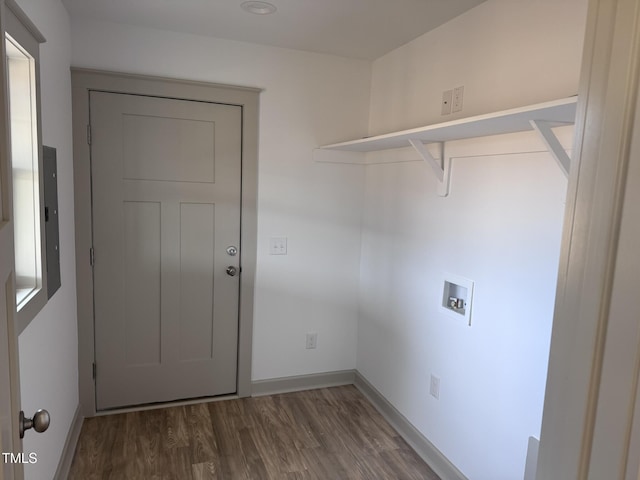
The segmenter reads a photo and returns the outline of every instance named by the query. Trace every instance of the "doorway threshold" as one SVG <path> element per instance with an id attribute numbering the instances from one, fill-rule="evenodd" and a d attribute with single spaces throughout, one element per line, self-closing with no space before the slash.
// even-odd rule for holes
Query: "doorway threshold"
<path id="1" fill-rule="evenodd" d="M 191 399 L 178 400 L 167 402 L 162 402 L 124 407 L 96 411 L 95 416 L 102 416 L 126 413 L 160 409 L 174 407 L 222 401 L 240 398 L 236 393 L 232 394 L 208 397 L 202 397 Z"/>

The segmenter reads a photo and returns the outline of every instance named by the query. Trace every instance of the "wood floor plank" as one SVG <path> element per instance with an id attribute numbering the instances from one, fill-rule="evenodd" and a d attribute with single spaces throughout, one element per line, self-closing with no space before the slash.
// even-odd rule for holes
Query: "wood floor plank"
<path id="1" fill-rule="evenodd" d="M 273 477 L 282 477 L 289 473 L 301 471 L 305 468 L 300 461 L 300 457 L 293 433 L 299 429 L 294 427 L 293 419 L 276 397 L 264 397 L 255 403 L 256 408 L 250 411 L 255 426 L 249 430 L 253 441 L 265 464 L 268 474 Z"/>
<path id="2" fill-rule="evenodd" d="M 239 433 L 242 428 L 246 428 L 245 419 L 241 414 L 240 405 L 240 401 L 224 401 L 222 402 L 213 402 L 208 405 L 212 428 L 212 434 L 216 442 L 217 452 L 219 456 L 231 456 L 242 448 Z"/>
<path id="3" fill-rule="evenodd" d="M 180 480 L 196 480 L 196 476 L 192 468 L 192 458 L 190 448 L 188 447 L 177 447 L 164 452 L 165 460 L 167 479 L 171 479 L 176 478 L 176 472 L 180 472 Z"/>
<path id="4" fill-rule="evenodd" d="M 162 450 L 161 446 L 162 442 L 161 429 L 156 423 L 161 414 L 158 410 L 140 411 L 138 415 L 129 415 L 130 426 L 136 434 L 131 437 L 135 443 L 135 449 L 137 460 L 130 470 L 127 473 L 127 477 L 132 478 L 144 474 L 151 478 L 158 478 L 164 470 Z"/>
<path id="5" fill-rule="evenodd" d="M 221 477 L 220 472 L 216 466 L 214 462 L 203 462 L 205 463 L 192 464 L 192 476 L 193 480 L 219 480 Z"/>
<path id="6" fill-rule="evenodd" d="M 81 470 L 88 472 L 88 475 L 74 477 L 73 475 L 69 478 L 81 480 L 90 479 L 108 478 L 111 471 L 111 465 L 108 457 L 105 452 L 112 451 L 117 440 L 119 427 L 119 418 L 108 418 L 102 421 L 97 418 L 87 419 L 83 425 L 83 434 L 80 439 L 77 446 L 78 458 Z"/>
<path id="7" fill-rule="evenodd" d="M 421 459 L 413 450 L 407 447 L 386 451 L 381 453 L 380 457 L 384 460 L 386 464 L 391 466 L 393 471 L 398 474 L 398 479 L 409 480 L 439 480 L 439 477 L 433 472 L 421 472 L 419 466 L 423 463 Z"/>
<path id="8" fill-rule="evenodd" d="M 303 471 L 307 471 L 309 478 L 322 479 L 341 479 L 348 478 L 348 474 L 335 454 L 326 451 L 324 448 L 315 448 L 313 449 L 304 449 L 300 451 L 305 467 Z"/>
<path id="9" fill-rule="evenodd" d="M 221 457 L 222 470 L 225 476 L 220 478 L 236 480 L 252 480 L 246 460 L 241 454 Z"/>
<path id="10" fill-rule="evenodd" d="M 295 426 L 291 439 L 298 449 L 305 448 L 314 449 L 325 445 L 322 435 L 322 430 L 318 428 L 317 422 L 313 421 L 309 416 L 309 412 L 301 396 L 287 396 L 285 401 L 282 401 L 282 396 L 279 396 L 281 404 L 286 405 L 289 411 L 291 418 L 291 425 Z"/>
<path id="11" fill-rule="evenodd" d="M 242 447 L 242 454 L 245 459 L 250 478 L 259 478 L 261 479 L 274 478 L 267 474 L 267 470 L 264 461 L 256 447 L 250 432 L 248 428 L 243 428 L 240 432 L 240 436 Z"/>
<path id="12" fill-rule="evenodd" d="M 164 444 L 165 450 L 190 446 L 189 445 L 189 435 L 186 418 L 186 407 L 183 406 L 167 408 L 165 412 L 166 426 L 166 440 Z"/>
<path id="13" fill-rule="evenodd" d="M 189 434 L 189 444 L 191 448 L 192 458 L 192 463 L 214 462 L 218 455 L 217 450 L 218 450 L 217 443 L 212 430 L 212 421 L 207 404 L 202 403 L 188 406 L 186 408 L 187 427 Z"/>
<path id="14" fill-rule="evenodd" d="M 440 480 L 437 476 L 391 427 L 360 392 L 353 385 L 262 397 L 239 399 L 97 417 L 85 420 L 70 473 L 70 480 L 377 480 Z"/>
<path id="15" fill-rule="evenodd" d="M 124 437 L 121 433 L 125 426 L 125 416 L 121 415 L 114 415 L 110 417 L 110 421 L 113 422 L 111 427 L 115 433 L 115 438 L 111 450 L 112 454 L 109 458 L 104 470 L 103 469 L 104 474 L 103 478 L 107 479 L 112 478 L 125 478 L 123 473 L 119 475 L 118 472 L 123 472 L 128 462 L 128 458 L 131 453 L 126 450 Z"/>

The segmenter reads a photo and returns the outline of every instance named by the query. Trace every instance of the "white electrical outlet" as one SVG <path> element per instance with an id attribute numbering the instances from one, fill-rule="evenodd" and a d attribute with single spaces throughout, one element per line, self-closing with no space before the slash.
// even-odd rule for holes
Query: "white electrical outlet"
<path id="1" fill-rule="evenodd" d="M 453 113 L 462 111 L 463 105 L 463 100 L 464 86 L 459 86 L 461 87 L 457 87 L 453 90 L 452 107 L 452 111 Z"/>
<path id="2" fill-rule="evenodd" d="M 310 332 L 306 334 L 306 349 L 315 349 L 317 346 L 317 333 L 313 332 Z"/>
<path id="3" fill-rule="evenodd" d="M 287 255 L 287 237 L 271 237 L 269 240 L 269 255 Z"/>
<path id="4" fill-rule="evenodd" d="M 443 92 L 442 99 L 441 111 L 441 115 L 446 115 L 451 114 L 452 104 L 453 90 L 448 90 Z"/>
<path id="5" fill-rule="evenodd" d="M 430 382 L 430 393 L 435 399 L 439 399 L 440 385 L 440 378 L 435 376 L 431 373 Z"/>

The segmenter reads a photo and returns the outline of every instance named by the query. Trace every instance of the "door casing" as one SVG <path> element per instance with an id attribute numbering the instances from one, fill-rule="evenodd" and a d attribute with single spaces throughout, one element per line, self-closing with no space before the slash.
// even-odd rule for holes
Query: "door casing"
<path id="1" fill-rule="evenodd" d="M 637 187 L 637 178 L 628 177 L 637 173 L 639 133 L 635 127 L 640 109 L 640 0 L 589 0 L 572 164 L 568 190 L 549 363 L 536 478 L 540 480 L 555 479 L 590 480 L 603 478 L 637 480 L 640 461 L 637 449 L 640 429 L 637 425 L 640 403 L 636 403 L 640 376 L 640 348 L 636 298 L 626 298 L 622 305 L 614 303 L 627 287 L 623 279 L 626 272 L 618 266 L 633 267 L 626 243 L 632 235 L 623 222 L 624 216 L 638 214 L 637 206 L 629 203 L 633 197 L 626 195 L 626 189 Z M 624 345 L 614 340 L 622 337 L 627 341 Z M 637 289 L 637 281 L 628 287 Z"/>
<path id="2" fill-rule="evenodd" d="M 89 90 L 184 99 L 242 106 L 242 162 L 241 237 L 242 259 L 240 285 L 238 357 L 237 396 L 242 397 L 251 396 L 251 367 L 253 320 L 253 304 L 257 246 L 257 182 L 259 89 L 220 85 L 189 81 L 85 69 L 71 68 L 72 84 L 74 173 L 74 194 L 78 324 L 79 396 L 83 416 L 96 416 L 95 387 L 93 375 L 94 350 L 93 295 L 93 278 L 89 255 L 92 244 L 91 211 L 91 175 L 89 121 Z"/>

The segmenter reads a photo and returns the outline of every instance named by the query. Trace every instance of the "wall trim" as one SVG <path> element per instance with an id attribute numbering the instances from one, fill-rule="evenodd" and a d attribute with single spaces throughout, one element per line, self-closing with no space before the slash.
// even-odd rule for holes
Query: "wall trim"
<path id="1" fill-rule="evenodd" d="M 60 459 L 59 463 L 53 478 L 55 480 L 65 480 L 68 478 L 79 439 L 84 418 L 81 411 L 80 405 L 78 405 L 71 423 Z"/>
<path id="2" fill-rule="evenodd" d="M 261 396 L 315 389 L 354 384 L 356 374 L 355 370 L 345 370 L 340 371 L 294 376 L 252 381 L 252 396 Z"/>
<path id="3" fill-rule="evenodd" d="M 4 0 L 5 5 L 22 24 L 33 37 L 37 43 L 45 43 L 46 39 L 37 27 L 31 20 L 28 16 L 16 2 L 15 0 Z"/>
<path id="4" fill-rule="evenodd" d="M 367 398 L 381 414 L 415 451 L 434 471 L 443 480 L 468 480 L 423 434 L 419 432 L 411 422 L 403 415 L 370 383 L 356 370 L 354 384 Z"/>

